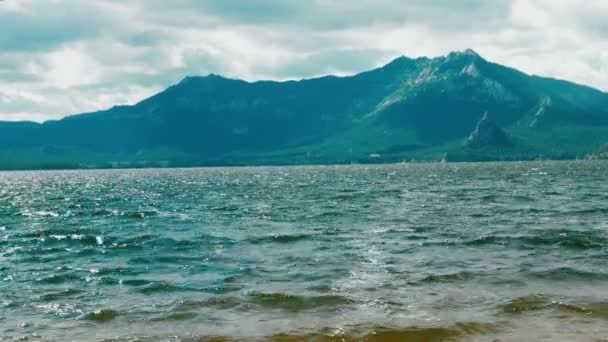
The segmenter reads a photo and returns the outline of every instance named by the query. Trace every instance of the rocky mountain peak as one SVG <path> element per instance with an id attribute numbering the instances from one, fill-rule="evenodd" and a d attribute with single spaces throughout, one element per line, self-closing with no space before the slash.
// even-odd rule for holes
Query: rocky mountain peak
<path id="1" fill-rule="evenodd" d="M 455 51 L 448 54 L 447 59 L 450 60 L 464 60 L 474 62 L 474 61 L 483 60 L 483 58 L 475 51 L 471 49 L 467 49 L 463 51 Z"/>

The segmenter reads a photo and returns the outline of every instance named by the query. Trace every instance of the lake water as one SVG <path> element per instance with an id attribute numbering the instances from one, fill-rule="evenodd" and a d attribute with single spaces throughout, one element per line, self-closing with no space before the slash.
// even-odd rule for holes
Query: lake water
<path id="1" fill-rule="evenodd" d="M 0 172 L 0 340 L 125 341 L 226 341 L 230 340 L 309 341 L 606 341 L 608 330 L 608 162 L 539 162 L 535 163 L 413 164 L 378 166 L 291 167 L 35 172 Z"/>

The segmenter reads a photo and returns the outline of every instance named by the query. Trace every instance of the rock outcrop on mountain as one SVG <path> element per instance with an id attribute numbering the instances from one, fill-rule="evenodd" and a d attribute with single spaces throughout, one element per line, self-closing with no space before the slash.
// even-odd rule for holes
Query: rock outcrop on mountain
<path id="1" fill-rule="evenodd" d="M 503 130 L 490 120 L 488 112 L 485 112 L 474 130 L 466 140 L 465 147 L 472 148 L 478 148 L 491 147 L 504 148 L 512 146 L 511 140 Z"/>

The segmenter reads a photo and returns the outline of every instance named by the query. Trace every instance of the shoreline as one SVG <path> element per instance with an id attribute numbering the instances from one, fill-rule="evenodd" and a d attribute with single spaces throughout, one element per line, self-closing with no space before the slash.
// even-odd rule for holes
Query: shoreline
<path id="1" fill-rule="evenodd" d="M 440 165 L 449 164 L 453 165 L 476 164 L 493 164 L 497 163 L 504 164 L 533 163 L 564 163 L 571 162 L 600 163 L 608 161 L 608 159 L 547 159 L 539 160 L 531 159 L 529 160 L 487 160 L 455 161 L 405 161 L 358 163 L 312 163 L 308 164 L 286 163 L 279 163 L 273 164 L 269 163 L 253 164 L 217 164 L 186 165 L 182 166 L 178 165 L 164 166 L 155 165 L 151 166 L 99 167 L 75 167 L 71 168 L 67 167 L 49 168 L 0 168 L 0 173 L 23 172 L 66 171 L 110 171 L 114 170 L 118 171 L 123 170 L 185 170 L 208 169 L 232 169 L 265 168 L 330 167 L 361 166 L 386 166 L 409 165 Z"/>

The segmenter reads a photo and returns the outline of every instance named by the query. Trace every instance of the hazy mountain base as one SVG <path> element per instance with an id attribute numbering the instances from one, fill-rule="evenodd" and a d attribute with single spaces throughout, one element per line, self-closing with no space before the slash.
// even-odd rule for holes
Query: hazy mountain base
<path id="1" fill-rule="evenodd" d="M 236 151 L 211 158 L 195 154 L 173 151 L 169 149 L 143 150 L 133 153 L 97 153 L 78 148 L 68 147 L 45 146 L 41 148 L 11 149 L 0 152 L 0 169 L 7 170 L 32 169 L 60 169 L 178 167 L 219 166 L 345 164 L 360 163 L 437 162 L 495 161 L 592 159 L 608 159 L 608 147 L 596 148 L 603 145 L 608 135 L 608 127 L 594 127 L 578 125 L 560 126 L 538 131 L 532 135 L 527 127 L 512 127 L 504 131 L 512 143 L 508 146 L 485 146 L 471 147 L 467 145 L 468 137 L 454 140 L 442 144 L 428 146 L 418 140 L 413 130 L 384 127 L 380 125 L 362 125 L 327 139 L 321 143 L 286 149 L 268 153 L 252 153 L 248 151 Z M 562 137 L 559 144 L 554 143 L 556 136 Z"/>
<path id="2" fill-rule="evenodd" d="M 425 146 L 418 143 L 412 136 L 403 143 L 403 137 L 409 132 L 397 130 L 383 135 L 384 141 L 368 140 L 367 144 L 349 144 L 347 139 L 336 138 L 317 145 L 287 149 L 271 153 L 253 154 L 238 151 L 215 158 L 207 158 L 203 156 L 164 149 L 145 151 L 134 153 L 96 153 L 86 150 L 64 147 L 19 149 L 0 152 L 0 169 L 7 170 L 40 169 L 145 168 L 216 166 L 287 165 L 421 162 L 511 161 L 537 160 L 598 159 L 608 159 L 608 148 L 598 149 L 589 155 L 588 151 L 601 144 L 604 136 L 608 136 L 608 128 L 599 128 L 595 129 L 571 127 L 572 128 L 560 128 L 558 132 L 549 132 L 532 137 L 519 135 L 518 129 L 507 130 L 513 144 L 507 147 L 488 146 L 476 148 L 466 147 L 467 138 L 460 139 L 436 146 Z M 559 145 L 543 144 L 553 134 L 566 134 L 572 136 L 572 143 Z M 582 136 L 586 139 L 576 139 Z"/>
<path id="3" fill-rule="evenodd" d="M 544 160 L 593 159 L 608 159 L 608 147 L 600 148 L 608 135 L 608 127 L 571 126 L 565 127 L 556 127 L 530 136 L 527 129 L 515 128 L 504 130 L 512 143 L 508 146 L 489 146 L 471 147 L 467 146 L 467 137 L 434 146 L 426 146 L 416 139 L 415 132 L 402 129 L 380 128 L 375 125 L 373 130 L 366 127 L 346 132 L 333 137 L 321 143 L 266 153 L 253 153 L 246 151 L 237 151 L 212 158 L 166 149 L 144 150 L 133 153 L 97 153 L 73 147 L 49 147 L 5 150 L 0 152 L 0 170 L 42 169 L 147 168 L 216 166 L 294 165 L 373 163 L 426 162 L 509 161 Z M 552 137 L 561 136 L 562 143 L 554 145 Z"/>

